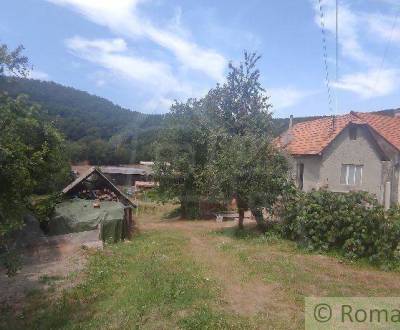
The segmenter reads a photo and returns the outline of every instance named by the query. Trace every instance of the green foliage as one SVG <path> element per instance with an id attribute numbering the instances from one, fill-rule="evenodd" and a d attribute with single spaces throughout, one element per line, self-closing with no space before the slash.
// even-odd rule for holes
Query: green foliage
<path id="1" fill-rule="evenodd" d="M 88 160 L 92 164 L 116 164 L 137 162 L 141 160 L 150 160 L 154 158 L 154 151 L 152 146 L 156 140 L 163 124 L 164 115 L 147 115 L 120 107 L 107 100 L 70 87 L 66 87 L 53 82 L 24 79 L 10 79 L 5 77 L 0 79 L 0 90 L 6 91 L 10 96 L 15 97 L 21 94 L 28 94 L 30 102 L 40 104 L 40 116 L 44 120 L 53 122 L 56 128 L 65 135 L 68 142 L 68 150 L 74 163 Z"/>
<path id="2" fill-rule="evenodd" d="M 19 97 L 15 100 L 5 96 L 0 96 L 0 203 L 0 239 L 5 235 L 15 229 L 20 228 L 22 224 L 21 215 L 28 203 L 28 197 L 34 193 L 40 194 L 53 192 L 64 185 L 70 174 L 69 164 L 66 155 L 64 141 L 61 135 L 50 123 L 40 120 L 37 107 L 28 105 L 25 98 Z"/>
<path id="3" fill-rule="evenodd" d="M 28 58 L 21 53 L 24 49 L 23 45 L 18 46 L 15 50 L 11 51 L 7 48 L 9 47 L 5 44 L 0 44 L 0 76 L 6 74 L 17 76 L 21 76 L 25 77 L 29 71 L 28 64 Z"/>
<path id="4" fill-rule="evenodd" d="M 234 197 L 237 202 L 239 213 L 239 226 L 242 226 L 243 210 L 251 209 L 260 225 L 264 226 L 261 209 L 265 207 L 270 209 L 277 198 L 289 184 L 288 179 L 288 165 L 286 159 L 270 145 L 273 134 L 273 125 L 268 98 L 260 83 L 260 73 L 256 66 L 259 56 L 245 52 L 243 61 L 237 68 L 231 64 L 226 83 L 209 92 L 206 103 L 212 107 L 209 111 L 217 124 L 217 129 L 213 129 L 209 140 L 207 165 L 200 177 L 202 192 L 218 201 L 227 203 Z"/>
<path id="5" fill-rule="evenodd" d="M 254 53 L 244 52 L 244 61 L 237 66 L 230 63 L 226 82 L 209 91 L 205 100 L 209 113 L 216 125 L 231 136 L 240 135 L 272 136 L 272 118 L 270 110 L 272 106 L 269 102 L 269 98 L 261 85 L 260 78 L 260 72 L 256 66 L 258 61 L 262 57 Z"/>
<path id="6" fill-rule="evenodd" d="M 393 209 L 386 213 L 378 203 L 375 198 L 364 192 L 338 193 L 322 190 L 308 193 L 297 192 L 285 199 L 282 214 L 284 221 L 283 231 L 285 236 L 298 242 L 309 250 L 338 250 L 343 252 L 346 257 L 354 259 L 361 258 L 367 258 L 372 262 L 377 264 L 392 261 L 399 260 L 400 226 L 400 214 L 399 209 Z"/>
<path id="7" fill-rule="evenodd" d="M 156 179 L 159 183 L 158 194 L 165 199 L 172 199 L 177 198 L 181 204 L 181 210 L 183 217 L 190 218 L 195 218 L 199 216 L 200 212 L 200 207 L 201 195 L 196 178 L 203 171 L 207 161 L 207 152 L 208 142 L 211 126 L 208 118 L 205 113 L 206 109 L 203 100 L 198 100 L 190 99 L 185 103 L 175 103 L 171 108 L 171 113 L 168 119 L 167 126 L 157 146 L 157 161 L 155 165 L 155 175 Z"/>
<path id="8" fill-rule="evenodd" d="M 156 176 L 160 184 L 159 190 L 168 197 L 180 199 L 183 217 L 198 217 L 201 213 L 200 205 L 204 201 L 218 205 L 225 205 L 236 197 L 240 213 L 251 207 L 258 216 L 262 207 L 271 207 L 288 183 L 287 178 L 288 166 L 285 158 L 272 148 L 270 143 L 273 132 L 273 126 L 268 99 L 260 83 L 260 73 L 256 66 L 259 56 L 245 52 L 244 61 L 237 66 L 230 64 L 227 80 L 223 85 L 218 85 L 200 100 L 189 99 L 186 103 L 176 103 L 171 109 L 171 115 L 159 145 L 157 156 Z"/>
<path id="9" fill-rule="evenodd" d="M 290 185 L 288 178 L 288 164 L 284 156 L 275 150 L 264 137 L 246 136 L 236 136 L 223 138 L 219 136 L 217 144 L 213 147 L 219 151 L 214 153 L 201 178 L 204 185 L 203 189 L 208 191 L 208 195 L 220 201 L 228 202 L 234 197 L 237 199 L 239 208 L 256 210 L 263 208 L 271 209 L 276 200 Z"/>
<path id="10" fill-rule="evenodd" d="M 32 196 L 29 207 L 32 212 L 33 212 L 35 216 L 40 222 L 44 222 L 48 221 L 53 214 L 55 209 L 56 204 L 61 201 L 61 197 L 59 193 L 55 193 L 48 195 Z"/>

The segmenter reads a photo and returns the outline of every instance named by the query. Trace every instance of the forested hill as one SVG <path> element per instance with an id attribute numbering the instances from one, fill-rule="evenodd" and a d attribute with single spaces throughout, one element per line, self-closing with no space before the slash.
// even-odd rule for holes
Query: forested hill
<path id="1" fill-rule="evenodd" d="M 0 91 L 6 92 L 13 97 L 22 94 L 26 94 L 32 102 L 39 104 L 42 110 L 42 115 L 53 121 L 58 129 L 63 133 L 69 142 L 72 158 L 75 162 L 87 159 L 93 163 L 120 163 L 144 160 L 152 157 L 150 147 L 156 136 L 162 124 L 164 116 L 160 115 L 149 115 L 123 108 L 103 98 L 69 87 L 52 82 L 28 79 L 8 78 L 0 78 Z"/>
<path id="2" fill-rule="evenodd" d="M 150 126 L 159 125 L 162 119 L 161 115 L 146 115 L 136 111 L 132 111 L 118 106 L 106 99 L 69 87 L 52 82 L 27 79 L 0 79 L 0 90 L 8 92 L 10 96 L 14 97 L 20 94 L 26 94 L 32 102 L 40 104 L 44 111 L 52 120 L 56 120 L 56 125 L 65 135 L 69 140 L 76 141 L 85 137 L 108 139 L 114 135 L 120 133 L 129 127 L 130 129 L 139 128 L 146 128 Z"/>

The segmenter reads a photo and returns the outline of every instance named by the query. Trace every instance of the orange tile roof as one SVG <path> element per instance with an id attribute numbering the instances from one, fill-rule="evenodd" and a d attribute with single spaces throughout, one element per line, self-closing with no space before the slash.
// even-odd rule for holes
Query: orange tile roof
<path id="1" fill-rule="evenodd" d="M 293 155 L 316 155 L 321 153 L 336 137 L 344 128 L 350 124 L 367 125 L 374 129 L 380 135 L 400 151 L 400 118 L 370 113 L 351 112 L 350 114 L 343 115 L 335 117 L 334 122 L 332 117 L 327 117 L 315 120 L 303 122 L 294 125 L 291 130 L 287 130 L 274 141 L 277 146 L 283 148 Z"/>
<path id="2" fill-rule="evenodd" d="M 364 121 L 376 131 L 380 135 L 385 139 L 391 144 L 399 150 L 400 150 L 400 117 L 394 117 L 382 115 L 371 113 L 356 113 L 358 117 Z"/>

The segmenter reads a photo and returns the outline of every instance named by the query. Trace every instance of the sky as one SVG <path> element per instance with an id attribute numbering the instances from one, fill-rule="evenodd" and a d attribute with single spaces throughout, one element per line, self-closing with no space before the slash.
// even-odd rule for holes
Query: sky
<path id="1" fill-rule="evenodd" d="M 98 95 L 129 109 L 147 113 L 166 113 L 174 100 L 183 101 L 191 97 L 200 97 L 217 84 L 224 82 L 229 62 L 238 63 L 243 57 L 243 50 L 258 52 L 262 57 L 258 64 L 261 74 L 261 81 L 272 104 L 275 117 L 342 114 L 351 111 L 370 111 L 400 107 L 400 2 L 396 0 L 339 0 L 338 69 L 336 74 L 335 0 L 321 0 L 326 44 L 325 53 L 321 27 L 321 12 L 318 0 L 184 0 L 3 0 L 0 13 L 0 43 L 5 43 L 12 48 L 22 43 L 33 67 L 31 78 L 53 81 Z M 325 58 L 328 70 L 330 98 L 327 90 Z"/>

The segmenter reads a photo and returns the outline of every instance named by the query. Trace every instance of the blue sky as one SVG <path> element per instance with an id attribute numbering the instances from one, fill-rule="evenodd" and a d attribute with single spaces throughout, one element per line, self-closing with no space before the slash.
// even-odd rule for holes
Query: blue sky
<path id="1" fill-rule="evenodd" d="M 400 19 L 397 15 L 400 10 L 397 0 L 339 0 L 339 74 L 337 82 L 335 75 L 335 0 L 322 0 L 327 39 L 328 64 L 333 98 L 337 100 L 337 107 L 329 108 L 325 78 L 318 0 L 221 0 L 217 1 L 137 0 L 5 0 L 0 11 L 0 41 L 12 47 L 23 44 L 34 68 L 32 78 L 51 80 L 101 96 L 125 107 L 147 113 L 165 113 L 174 99 L 183 101 L 189 97 L 198 97 L 224 79 L 229 61 L 237 62 L 241 59 L 244 49 L 259 52 L 262 56 L 259 66 L 262 73 L 262 83 L 271 99 L 275 116 L 300 116 L 320 114 L 344 113 L 351 110 L 364 111 L 400 107 Z"/>

